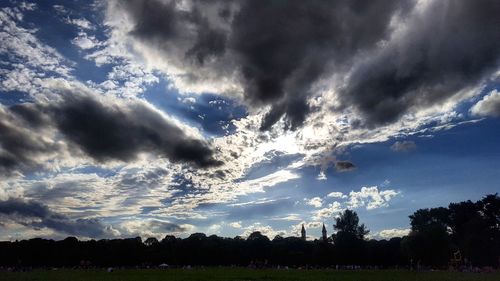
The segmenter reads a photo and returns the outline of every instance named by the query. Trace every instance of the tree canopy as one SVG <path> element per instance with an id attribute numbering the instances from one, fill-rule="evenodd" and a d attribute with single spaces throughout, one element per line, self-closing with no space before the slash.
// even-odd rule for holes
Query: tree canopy
<path id="1" fill-rule="evenodd" d="M 359 218 L 356 212 L 351 210 L 347 209 L 335 220 L 334 229 L 341 232 L 353 235 L 359 239 L 363 239 L 369 232 L 369 231 L 364 224 L 359 225 Z"/>
<path id="2" fill-rule="evenodd" d="M 497 264 L 500 254 L 500 197 L 495 194 L 486 196 L 477 202 L 467 201 L 449 204 L 448 208 L 442 207 L 417 210 L 414 214 L 410 215 L 411 233 L 405 238 L 404 247 L 411 258 L 424 264 L 444 266 L 448 263 L 452 254 L 460 252 L 464 263 L 479 265 Z"/>

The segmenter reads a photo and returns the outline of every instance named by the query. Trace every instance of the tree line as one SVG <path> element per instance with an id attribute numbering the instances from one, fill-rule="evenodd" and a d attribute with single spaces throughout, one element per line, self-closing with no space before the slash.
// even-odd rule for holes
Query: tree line
<path id="1" fill-rule="evenodd" d="M 368 231 L 364 225 L 359 223 L 359 216 L 353 210 L 346 210 L 335 219 L 334 228 L 337 232 L 325 240 L 304 241 L 298 237 L 286 237 L 276 236 L 272 240 L 259 232 L 254 232 L 245 239 L 241 237 L 227 238 L 214 235 L 208 236 L 202 233 L 195 233 L 184 239 L 168 235 L 159 241 L 155 238 L 148 238 L 143 241 L 140 237 L 125 239 L 111 239 L 80 241 L 73 236 L 59 241 L 38 238 L 12 242 L 0 242 L 0 266 L 139 266 L 153 266 L 165 263 L 172 266 L 193 265 L 214 266 L 218 265 L 231 266 L 321 266 L 350 265 L 386 267 L 426 266 L 444 268 L 453 263 L 454 266 L 498 266 L 500 261 L 500 196 L 488 195 L 476 202 L 467 201 L 458 203 L 452 203 L 447 207 L 420 209 L 410 216 L 411 231 L 407 236 L 383 240 L 367 239 Z"/>

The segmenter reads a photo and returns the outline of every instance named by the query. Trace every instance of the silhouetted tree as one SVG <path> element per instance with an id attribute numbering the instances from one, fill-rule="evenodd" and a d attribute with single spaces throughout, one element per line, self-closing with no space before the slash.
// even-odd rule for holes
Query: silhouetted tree
<path id="1" fill-rule="evenodd" d="M 341 233 L 349 234 L 354 236 L 359 239 L 364 239 L 365 235 L 369 234 L 369 231 L 364 224 L 359 225 L 359 218 L 356 212 L 348 209 L 341 213 L 337 219 L 334 225 L 334 229 Z"/>
<path id="2" fill-rule="evenodd" d="M 334 244 L 337 255 L 336 263 L 343 264 L 360 264 L 362 261 L 365 243 L 364 238 L 369 232 L 364 224 L 359 225 L 359 218 L 356 212 L 348 209 L 343 212 L 336 220 L 334 228 L 338 232 L 333 237 Z"/>
<path id="3" fill-rule="evenodd" d="M 487 196 L 475 203 L 468 201 L 457 203 L 451 203 L 448 208 L 450 216 L 449 226 L 452 239 L 458 249 L 462 252 L 462 256 L 466 258 L 471 263 L 479 265 L 485 265 L 496 258 L 500 256 L 499 240 L 500 236 L 500 198 L 496 194 Z"/>
<path id="4" fill-rule="evenodd" d="M 409 257 L 416 262 L 420 261 L 424 265 L 445 267 L 449 261 L 453 252 L 460 251 L 465 260 L 474 265 L 496 265 L 500 254 L 500 197 L 496 194 L 487 196 L 476 202 L 468 201 L 449 204 L 448 208 L 443 207 L 417 210 L 410 218 L 412 230 L 408 237 L 404 239 L 403 246 Z"/>
<path id="5" fill-rule="evenodd" d="M 440 207 L 442 208 L 423 209 L 417 210 L 414 214 L 409 216 L 410 217 L 411 231 L 407 239 L 405 240 L 406 248 L 411 259 L 417 264 L 436 266 L 444 266 L 448 263 L 452 248 L 451 241 L 449 238 L 447 231 L 447 227 L 449 219 L 449 213 L 448 209 Z"/>

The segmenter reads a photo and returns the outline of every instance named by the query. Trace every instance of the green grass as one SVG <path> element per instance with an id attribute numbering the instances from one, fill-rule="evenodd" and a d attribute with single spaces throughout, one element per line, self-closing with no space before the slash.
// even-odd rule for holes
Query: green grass
<path id="1" fill-rule="evenodd" d="M 136 281 L 205 280 L 307 280 L 350 281 L 376 281 L 380 280 L 389 281 L 434 281 L 473 281 L 477 280 L 486 281 L 500 281 L 500 272 L 479 274 L 473 273 L 464 273 L 440 271 L 430 272 L 388 271 L 387 270 L 369 271 L 302 270 L 274 270 L 270 269 L 258 270 L 239 268 L 199 268 L 188 270 L 180 269 L 158 270 L 117 270 L 109 274 L 104 270 L 36 270 L 28 272 L 0 272 L 0 281 L 43 281 L 47 280 L 54 281 L 81 281 L 85 280 L 100 281 Z"/>

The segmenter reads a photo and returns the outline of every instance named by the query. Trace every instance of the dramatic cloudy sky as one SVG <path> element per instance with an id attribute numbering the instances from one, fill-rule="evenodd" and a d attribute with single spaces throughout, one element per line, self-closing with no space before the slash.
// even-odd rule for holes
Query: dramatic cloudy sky
<path id="1" fill-rule="evenodd" d="M 374 237 L 386 238 L 407 233 L 409 225 L 408 215 L 420 208 L 440 206 L 459 200 L 475 200 L 500 190 L 500 4 L 498 0 L 455 1 L 440 0 L 322 1 L 215 1 L 177 0 L 41 1 L 33 3 L 10 0 L 0 2 L 0 241 L 37 237 L 58 238 L 75 235 L 81 239 L 173 235 L 184 237 L 196 231 L 225 236 L 247 235 L 257 229 L 268 235 L 296 235 L 300 225 L 305 224 L 311 239 L 318 236 L 323 222 L 331 234 L 334 216 L 346 208 L 355 209 Z"/>

